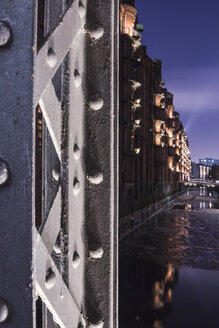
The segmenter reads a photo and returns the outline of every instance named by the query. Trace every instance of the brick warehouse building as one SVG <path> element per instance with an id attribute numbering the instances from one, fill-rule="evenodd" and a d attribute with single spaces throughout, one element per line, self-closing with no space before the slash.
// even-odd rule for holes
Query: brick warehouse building
<path id="1" fill-rule="evenodd" d="M 143 27 L 138 21 L 137 16 L 137 12 L 134 6 L 134 0 L 127 0 L 120 4 L 120 24 L 121 28 L 120 43 L 120 68 L 121 72 L 120 77 L 120 216 L 123 217 L 144 207 L 159 199 L 161 199 L 177 190 L 177 182 L 181 180 L 189 180 L 191 164 L 188 140 L 180 119 L 179 113 L 174 110 L 173 101 L 173 96 L 164 86 L 165 82 L 162 78 L 162 64 L 160 60 L 150 58 L 147 54 L 146 47 L 141 44 L 141 34 Z"/>

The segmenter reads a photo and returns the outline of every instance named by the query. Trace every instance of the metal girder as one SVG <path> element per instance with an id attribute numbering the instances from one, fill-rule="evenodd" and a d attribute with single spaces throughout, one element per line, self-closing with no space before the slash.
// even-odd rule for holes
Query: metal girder
<path id="1" fill-rule="evenodd" d="M 17 0 L 16 4 L 3 0 L 0 6 L 0 91 L 1 95 L 0 112 L 0 211 L 0 326 L 5 327 L 28 328 L 117 327 L 118 303 L 118 264 L 118 99 L 118 74 L 119 0 L 76 0 L 70 1 L 46 0 L 39 1 Z"/>
<path id="2" fill-rule="evenodd" d="M 33 313 L 34 292 L 32 286 L 32 252 L 33 248 L 32 239 L 34 212 L 32 200 L 33 191 L 32 187 L 33 171 L 32 163 L 33 151 L 33 135 L 34 131 L 32 126 L 33 118 L 32 104 L 33 94 L 33 84 L 31 78 L 33 70 L 32 63 L 33 26 L 34 18 L 34 3 L 27 0 L 19 0 L 15 3 L 2 0 L 0 6 L 0 19 L 1 23 L 0 32 L 1 37 L 0 58 L 0 136 L 1 143 L 0 150 L 1 180 L 5 174 L 2 163 L 7 162 L 7 169 L 10 173 L 5 184 L 0 186 L 0 300 L 0 322 L 3 327 L 33 327 Z M 8 43 L 4 43 L 5 32 L 2 24 L 10 30 Z"/>

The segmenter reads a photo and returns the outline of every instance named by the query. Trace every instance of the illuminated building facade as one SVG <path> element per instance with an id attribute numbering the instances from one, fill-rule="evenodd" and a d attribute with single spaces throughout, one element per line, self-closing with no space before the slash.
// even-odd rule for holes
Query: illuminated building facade
<path id="1" fill-rule="evenodd" d="M 210 173 L 212 166 L 204 165 L 194 162 L 192 162 L 192 173 L 191 175 L 192 179 L 198 179 L 209 180 L 210 178 Z"/>
<path id="2" fill-rule="evenodd" d="M 201 165 L 200 163 L 199 167 L 200 171 L 200 179 L 207 180 L 209 180 L 209 176 L 211 168 L 211 166 Z"/>
<path id="3" fill-rule="evenodd" d="M 147 55 L 146 47 L 141 45 L 141 36 L 140 34 L 143 30 L 143 25 L 139 24 L 136 11 L 133 0 L 126 0 L 121 3 L 120 10 L 120 29 L 121 33 L 120 38 L 120 199 L 121 215 L 123 216 L 153 202 L 155 194 L 161 199 L 177 190 L 178 186 L 177 182 L 181 180 L 185 181 L 190 179 L 191 162 L 190 157 L 188 140 L 180 120 L 180 115 L 174 110 L 173 101 L 173 95 L 164 87 L 165 83 L 161 75 L 162 64 L 160 60 L 156 59 L 152 59 Z"/>

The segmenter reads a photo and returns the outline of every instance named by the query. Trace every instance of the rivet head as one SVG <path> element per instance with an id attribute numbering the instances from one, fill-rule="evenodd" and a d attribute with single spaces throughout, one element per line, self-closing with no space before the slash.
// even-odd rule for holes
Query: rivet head
<path id="1" fill-rule="evenodd" d="M 100 110 L 103 106 L 104 102 L 102 98 L 98 95 L 95 95 L 91 97 L 90 104 L 90 108 L 94 110 Z"/>
<path id="2" fill-rule="evenodd" d="M 81 319 L 79 323 L 77 328 L 85 328 L 86 327 L 86 323 L 83 317 L 81 317 Z"/>
<path id="3" fill-rule="evenodd" d="M 57 237 L 56 241 L 53 247 L 53 249 L 57 255 L 60 254 L 61 254 L 61 245 L 60 236 L 60 232 Z"/>
<path id="4" fill-rule="evenodd" d="M 91 31 L 91 34 L 92 38 L 96 39 L 96 40 L 101 38 L 102 37 L 104 33 L 104 29 L 100 26 L 97 27 Z"/>
<path id="5" fill-rule="evenodd" d="M 100 321 L 96 323 L 92 323 L 88 326 L 91 328 L 102 328 L 104 326 L 104 322 L 102 321 Z"/>
<path id="6" fill-rule="evenodd" d="M 78 328 L 84 328 L 84 325 L 80 322 L 78 326 Z"/>
<path id="7" fill-rule="evenodd" d="M 78 177 L 75 177 L 73 183 L 73 192 L 76 197 L 78 195 L 80 191 L 80 183 L 78 179 L 76 178 Z"/>
<path id="8" fill-rule="evenodd" d="M 60 177 L 60 173 L 59 172 L 55 167 L 52 171 L 52 176 L 55 181 L 58 181 Z"/>
<path id="9" fill-rule="evenodd" d="M 8 317 L 9 313 L 7 304 L 6 303 L 3 299 L 0 298 L 0 323 L 2 323 L 6 321 Z"/>
<path id="10" fill-rule="evenodd" d="M 5 47 L 9 42 L 11 37 L 11 33 L 10 29 L 6 23 L 2 21 L 0 21 L 0 47 Z"/>
<path id="11" fill-rule="evenodd" d="M 79 0 L 79 14 L 82 19 L 84 17 L 86 13 L 86 9 L 83 3 L 83 1 Z"/>
<path id="12" fill-rule="evenodd" d="M 79 267 L 80 263 L 80 257 L 77 251 L 75 251 L 73 255 L 73 260 L 72 265 L 74 269 L 77 269 Z"/>
<path id="13" fill-rule="evenodd" d="M 76 143 L 73 148 L 73 155 L 75 160 L 78 160 L 80 157 L 80 152 L 81 154 L 80 149 Z"/>
<path id="14" fill-rule="evenodd" d="M 98 248 L 98 249 L 90 251 L 90 257 L 94 259 L 98 259 L 102 258 L 104 252 L 102 248 Z"/>
<path id="15" fill-rule="evenodd" d="M 56 276 L 54 272 L 50 267 L 47 271 L 45 280 L 45 284 L 47 289 L 51 289 L 53 286 L 54 288 L 54 286 L 56 282 Z"/>
<path id="16" fill-rule="evenodd" d="M 51 68 L 55 66 L 57 62 L 57 58 L 56 54 L 52 48 L 50 48 L 48 49 L 47 58 L 47 62 L 48 64 Z"/>
<path id="17" fill-rule="evenodd" d="M 74 75 L 74 82 L 76 87 L 79 87 L 81 85 L 82 79 L 82 78 L 78 70 L 76 69 L 75 68 Z"/>
<path id="18" fill-rule="evenodd" d="M 61 249 L 59 245 L 55 244 L 53 247 L 53 251 L 54 250 L 56 254 L 61 254 Z"/>
<path id="19" fill-rule="evenodd" d="M 6 163 L 1 159 L 0 160 L 0 186 L 5 184 L 8 181 L 9 177 L 9 171 Z"/>
<path id="20" fill-rule="evenodd" d="M 94 170 L 92 171 L 91 171 L 89 175 L 87 177 L 90 183 L 98 185 L 99 184 L 103 181 L 103 176 L 102 172 L 101 172 Z"/>

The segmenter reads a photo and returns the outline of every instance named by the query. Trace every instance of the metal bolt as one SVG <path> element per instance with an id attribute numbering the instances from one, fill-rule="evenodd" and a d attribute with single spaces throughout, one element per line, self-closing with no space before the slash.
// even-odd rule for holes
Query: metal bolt
<path id="1" fill-rule="evenodd" d="M 8 307 L 4 300 L 2 299 L 0 299 L 0 323 L 2 323 L 6 321 L 8 317 L 9 311 L 8 312 Z"/>
<path id="2" fill-rule="evenodd" d="M 1 159 L 0 160 L 0 186 L 5 184 L 8 180 L 9 176 L 9 171 L 6 163 Z"/>
<path id="3" fill-rule="evenodd" d="M 6 46 L 9 42 L 11 37 L 11 33 L 10 29 L 6 23 L 2 21 L 0 21 L 0 47 L 2 47 Z"/>

